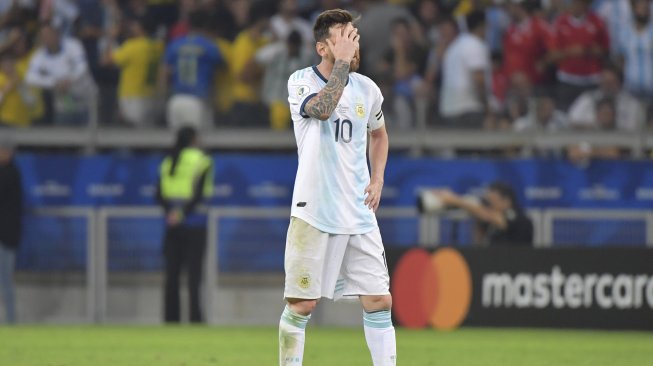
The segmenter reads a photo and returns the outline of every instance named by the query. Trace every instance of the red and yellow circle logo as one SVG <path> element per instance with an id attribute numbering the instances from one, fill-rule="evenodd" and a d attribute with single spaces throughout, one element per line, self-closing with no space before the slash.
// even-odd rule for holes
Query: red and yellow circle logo
<path id="1" fill-rule="evenodd" d="M 469 310 L 472 293 L 472 284 L 470 270 L 465 260 L 459 252 L 450 248 L 442 248 L 431 254 L 422 249 L 414 249 L 409 251 L 401 257 L 394 271 L 392 288 L 393 304 L 393 313 L 401 325 L 412 328 L 421 328 L 430 324 L 433 328 L 446 330 L 457 328 L 464 320 Z"/>

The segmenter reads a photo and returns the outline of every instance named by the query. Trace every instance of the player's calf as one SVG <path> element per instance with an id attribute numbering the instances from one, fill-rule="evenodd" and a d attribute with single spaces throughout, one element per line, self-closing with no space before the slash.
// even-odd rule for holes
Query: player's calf
<path id="1" fill-rule="evenodd" d="M 279 366 L 298 366 L 302 365 L 305 339 L 305 329 L 311 314 L 317 304 L 318 300 L 294 299 L 287 299 L 287 304 L 281 316 L 279 327 Z"/>
<path id="2" fill-rule="evenodd" d="M 395 330 L 392 323 L 391 314 L 392 299 L 391 295 L 381 295 L 377 296 L 361 296 L 361 302 L 364 309 L 363 320 L 366 340 L 371 354 L 374 366 L 392 366 L 396 365 L 396 349 Z"/>

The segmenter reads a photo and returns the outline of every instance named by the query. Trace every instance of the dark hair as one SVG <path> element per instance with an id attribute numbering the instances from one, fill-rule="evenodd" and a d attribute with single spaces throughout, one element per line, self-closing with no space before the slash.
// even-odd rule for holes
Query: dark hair
<path id="1" fill-rule="evenodd" d="M 179 157 L 183 149 L 187 148 L 192 145 L 196 137 L 197 133 L 194 128 L 189 126 L 185 126 L 178 130 L 176 136 L 176 140 L 175 145 L 171 153 L 172 163 L 170 167 L 169 175 L 174 175 Z"/>
<path id="2" fill-rule="evenodd" d="M 296 30 L 294 30 L 288 35 L 287 42 L 288 44 L 296 46 L 301 46 L 303 40 L 300 32 Z"/>
<path id="3" fill-rule="evenodd" d="M 499 181 L 491 183 L 488 187 L 488 189 L 497 193 L 502 197 L 507 199 L 511 201 L 512 208 L 516 211 L 521 211 L 521 207 L 519 204 L 515 190 L 509 184 Z"/>
<path id="4" fill-rule="evenodd" d="M 250 5 L 248 17 L 249 25 L 256 23 L 261 20 L 271 18 L 276 12 L 277 7 L 274 1 L 261 0 L 257 0 Z"/>
<path id="5" fill-rule="evenodd" d="M 321 13 L 317 18 L 314 25 L 313 29 L 314 37 L 316 42 L 321 42 L 329 37 L 329 31 L 332 26 L 342 24 L 346 24 L 354 21 L 354 19 L 348 11 L 340 9 L 334 9 L 330 10 L 327 10 Z"/>
<path id="6" fill-rule="evenodd" d="M 142 17 L 138 20 L 143 30 L 148 36 L 152 36 L 154 35 L 156 31 L 158 26 L 157 24 L 152 17 Z"/>
<path id="7" fill-rule="evenodd" d="M 467 28 L 469 31 L 473 31 L 483 24 L 485 24 L 486 20 L 485 13 L 482 11 L 478 10 L 474 10 L 467 15 L 466 20 Z"/>
<path id="8" fill-rule="evenodd" d="M 191 29 L 198 30 L 207 30 L 209 26 L 210 20 L 210 16 L 206 11 L 200 10 L 195 10 L 190 13 L 188 17 L 188 22 Z"/>

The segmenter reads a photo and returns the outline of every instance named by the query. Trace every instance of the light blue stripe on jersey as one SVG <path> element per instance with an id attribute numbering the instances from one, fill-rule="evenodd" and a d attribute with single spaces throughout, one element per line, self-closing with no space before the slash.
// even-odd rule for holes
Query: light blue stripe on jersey
<path id="1" fill-rule="evenodd" d="M 639 32 L 631 26 L 625 27 L 621 33 L 620 42 L 620 51 L 625 60 L 624 75 L 626 89 L 632 93 L 641 96 L 653 96 L 653 22 L 646 30 Z"/>
<path id="2" fill-rule="evenodd" d="M 301 329 L 305 329 L 308 322 L 310 318 L 310 315 L 306 316 L 301 315 L 295 313 L 286 306 L 282 314 L 281 319 L 286 323 L 294 326 Z"/>
<path id="3" fill-rule="evenodd" d="M 392 327 L 391 314 L 389 310 L 379 311 L 370 313 L 364 312 L 363 318 L 365 326 L 372 328 L 383 329 Z"/>

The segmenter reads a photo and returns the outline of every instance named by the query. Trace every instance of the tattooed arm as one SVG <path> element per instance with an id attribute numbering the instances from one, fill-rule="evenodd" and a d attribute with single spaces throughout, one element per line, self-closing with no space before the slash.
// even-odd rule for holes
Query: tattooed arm
<path id="1" fill-rule="evenodd" d="M 324 88 L 314 97 L 306 103 L 304 110 L 307 115 L 320 120 L 324 120 L 328 119 L 335 109 L 342 95 L 349 76 L 350 63 L 343 60 L 336 60 L 334 65 L 328 82 Z"/>

